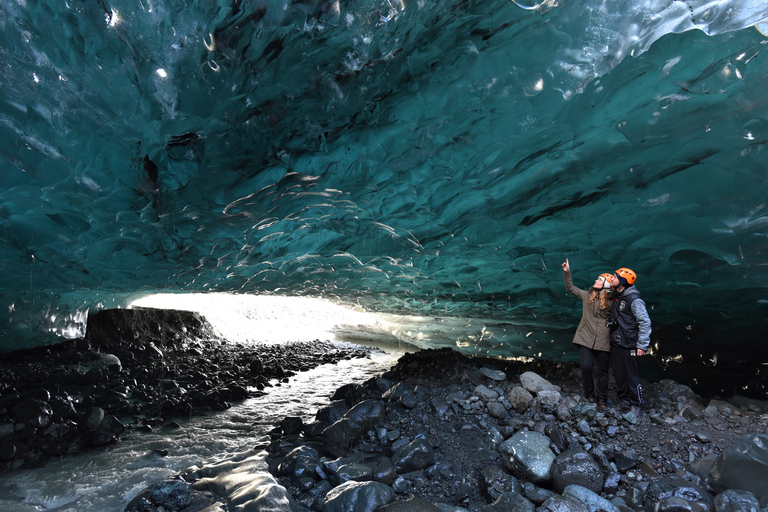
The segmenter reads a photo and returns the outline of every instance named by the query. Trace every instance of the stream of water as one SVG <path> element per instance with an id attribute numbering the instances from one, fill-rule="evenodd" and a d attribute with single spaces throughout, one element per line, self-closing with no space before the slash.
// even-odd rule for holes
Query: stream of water
<path id="1" fill-rule="evenodd" d="M 89 451 L 50 462 L 39 468 L 18 470 L 0 476 L 0 512 L 54 511 L 59 512 L 104 512 L 123 511 L 127 503 L 149 486 L 194 465 L 200 466 L 232 457 L 236 454 L 268 441 L 267 433 L 286 416 L 299 416 L 310 422 L 319 408 L 329 403 L 329 398 L 342 384 L 362 382 L 391 368 L 404 351 L 395 346 L 385 352 L 374 352 L 369 359 L 356 359 L 320 367 L 291 377 L 290 382 L 269 388 L 264 396 L 251 398 L 225 411 L 181 421 L 181 428 L 160 430 L 150 433 L 134 432 L 123 437 L 120 442 L 102 451 Z M 154 450 L 168 450 L 166 457 L 154 454 Z"/>

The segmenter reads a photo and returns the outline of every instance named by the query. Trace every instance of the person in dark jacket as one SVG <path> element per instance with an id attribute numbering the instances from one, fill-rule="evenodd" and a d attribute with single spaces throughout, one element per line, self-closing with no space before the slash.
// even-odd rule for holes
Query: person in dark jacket
<path id="1" fill-rule="evenodd" d="M 643 392 L 638 359 L 646 353 L 650 345 L 651 323 L 645 304 L 634 285 L 637 276 L 635 272 L 627 268 L 619 268 L 611 277 L 611 283 L 615 290 L 615 294 L 610 312 L 611 319 L 610 336 L 612 365 L 617 387 L 620 411 L 638 410 L 643 404 Z"/>
<path id="2" fill-rule="evenodd" d="M 582 317 L 572 342 L 580 347 L 581 367 L 582 372 L 584 396 L 591 402 L 597 402 L 599 408 L 605 408 L 607 403 L 609 378 L 608 369 L 611 349 L 607 324 L 612 296 L 612 290 L 609 280 L 611 274 L 600 274 L 588 291 L 577 288 L 573 285 L 569 262 L 567 259 L 562 265 L 566 290 L 582 302 Z M 598 381 L 595 388 L 595 376 Z M 595 371 L 593 376 L 593 366 Z"/>

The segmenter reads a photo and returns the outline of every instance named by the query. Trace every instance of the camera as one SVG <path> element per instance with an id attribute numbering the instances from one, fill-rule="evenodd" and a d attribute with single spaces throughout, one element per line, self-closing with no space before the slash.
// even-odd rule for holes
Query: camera
<path id="1" fill-rule="evenodd" d="M 611 320 L 606 320 L 606 327 L 611 328 L 615 326 L 615 322 Z"/>

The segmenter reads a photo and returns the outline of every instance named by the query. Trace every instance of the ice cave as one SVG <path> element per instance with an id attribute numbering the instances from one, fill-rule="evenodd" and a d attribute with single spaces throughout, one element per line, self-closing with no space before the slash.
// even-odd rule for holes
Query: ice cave
<path id="1" fill-rule="evenodd" d="M 0 3 L 0 265 L 0 345 L 5 352 L 81 336 L 87 315 L 157 293 L 224 293 L 317 297 L 371 312 L 409 316 L 424 325 L 472 325 L 444 341 L 468 351 L 502 357 L 534 354 L 557 358 L 566 355 L 581 309 L 565 292 L 560 264 L 568 257 L 578 286 L 587 287 L 598 273 L 633 268 L 653 321 L 653 359 L 661 370 L 680 368 L 697 375 L 721 375 L 763 395 L 768 387 L 768 39 L 768 6 L 764 0 L 439 0 L 287 1 L 267 0 L 10 0 Z"/>

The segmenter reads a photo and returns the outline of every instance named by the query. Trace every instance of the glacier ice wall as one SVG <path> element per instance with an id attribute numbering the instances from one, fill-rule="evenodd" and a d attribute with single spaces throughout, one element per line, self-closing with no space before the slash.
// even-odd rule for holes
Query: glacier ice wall
<path id="1" fill-rule="evenodd" d="M 272 0 L 78 1 L 17 0 L 0 4 L 0 265 L 0 324 L 3 349 L 44 342 L 46 333 L 76 335 L 89 309 L 124 305 L 136 294 L 172 291 L 223 291 L 328 296 L 382 311 L 493 318 L 549 330 L 566 343 L 581 311 L 564 293 L 559 264 L 569 257 L 577 284 L 586 286 L 593 275 L 627 265 L 639 273 L 638 285 L 650 307 L 660 351 L 668 343 L 700 360 L 732 353 L 734 361 L 768 362 L 764 332 L 768 315 L 768 232 L 766 150 L 768 111 L 767 9 L 764 1 L 613 1 L 390 0 L 281 2 Z"/>

